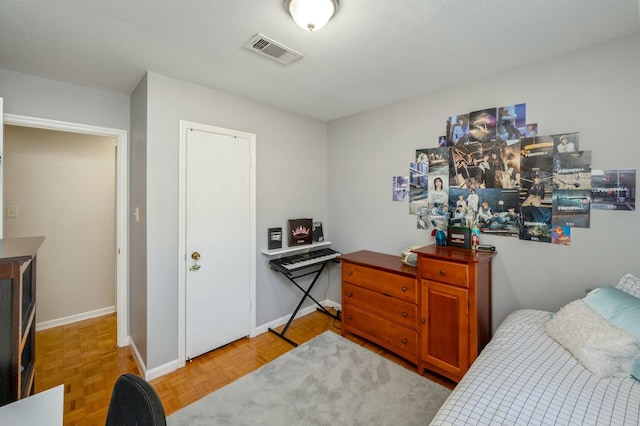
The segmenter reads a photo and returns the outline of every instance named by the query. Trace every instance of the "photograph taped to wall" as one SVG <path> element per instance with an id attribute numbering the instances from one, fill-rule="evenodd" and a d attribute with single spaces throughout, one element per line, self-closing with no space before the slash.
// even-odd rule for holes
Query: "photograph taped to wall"
<path id="1" fill-rule="evenodd" d="M 521 218 L 522 224 L 520 230 L 520 239 L 524 240 L 551 243 L 552 223 L 552 212 L 550 207 L 536 207 L 530 206 L 528 207 L 521 207 Z"/>
<path id="2" fill-rule="evenodd" d="M 480 187 L 491 188 L 495 188 L 512 189 L 520 186 L 520 144 L 519 140 L 505 141 L 500 141 L 486 142 L 481 144 L 481 154 L 482 158 L 477 163 L 478 168 L 476 179 Z"/>
<path id="3" fill-rule="evenodd" d="M 436 175 L 430 174 L 428 178 L 428 194 L 427 198 L 432 205 L 448 205 L 449 201 L 449 196 L 448 192 L 449 188 L 449 175 Z"/>
<path id="4" fill-rule="evenodd" d="M 521 224 L 519 201 L 519 194 L 517 190 L 492 189 L 486 190 L 482 193 L 481 203 L 478 214 L 477 226 L 481 232 L 498 236 L 519 237 Z"/>
<path id="5" fill-rule="evenodd" d="M 428 195 L 428 162 L 426 162 L 426 153 L 423 161 L 410 164 L 409 185 L 409 213 L 415 215 L 418 209 L 422 205 L 426 205 L 426 199 Z"/>
<path id="6" fill-rule="evenodd" d="M 393 186 L 392 201 L 397 202 L 406 202 L 409 198 L 409 176 L 393 176 Z"/>
<path id="7" fill-rule="evenodd" d="M 463 145 L 469 142 L 469 113 L 465 114 L 454 116 L 449 117 L 447 121 L 447 136 L 448 146 Z"/>
<path id="8" fill-rule="evenodd" d="M 536 123 L 530 123 L 526 125 L 524 137 L 531 138 L 537 136 L 538 132 L 538 124 Z"/>
<path id="9" fill-rule="evenodd" d="M 432 226 L 445 232 L 447 227 L 450 214 L 449 209 L 448 176 L 449 175 L 430 175 L 429 179 L 428 204 L 430 217 L 429 218 L 429 222 Z"/>
<path id="10" fill-rule="evenodd" d="M 497 138 L 504 140 L 518 140 L 525 134 L 526 128 L 526 104 L 521 104 L 504 106 L 498 109 Z"/>
<path id="11" fill-rule="evenodd" d="M 531 206 L 538 207 L 544 205 L 551 207 L 553 201 L 552 197 L 553 193 L 552 180 L 553 176 L 550 171 L 523 171 L 521 174 L 521 187 L 519 190 L 521 202 L 521 206 Z"/>
<path id="12" fill-rule="evenodd" d="M 449 175 L 449 148 L 445 147 L 440 148 L 433 148 L 422 150 L 426 154 L 429 166 L 428 167 L 429 174 L 444 175 Z"/>
<path id="13" fill-rule="evenodd" d="M 430 214 L 429 210 L 428 203 L 421 205 L 417 208 L 416 217 L 416 229 L 429 229 Z"/>
<path id="14" fill-rule="evenodd" d="M 571 228 L 566 226 L 554 226 L 552 232 L 552 244 L 569 246 L 571 243 Z"/>
<path id="15" fill-rule="evenodd" d="M 591 151 L 577 151 L 569 153 L 558 153 L 554 154 L 553 165 L 553 184 L 554 190 L 558 189 L 577 190 L 591 190 Z"/>
<path id="16" fill-rule="evenodd" d="M 450 189 L 449 194 L 449 205 L 452 211 L 449 217 L 449 226 L 455 226 L 466 227 L 468 215 L 467 210 L 470 209 L 466 200 L 465 193 L 469 193 L 471 190 L 459 189 Z M 457 198 L 453 195 L 453 191 L 456 191 L 457 195 Z"/>
<path id="17" fill-rule="evenodd" d="M 520 167 L 523 172 L 542 171 L 551 172 L 553 167 L 553 143 L 550 137 L 537 137 L 535 138 L 523 138 L 521 141 L 521 148 L 520 146 L 521 158 Z"/>
<path id="18" fill-rule="evenodd" d="M 472 227 L 477 226 L 476 216 L 479 208 L 480 198 L 479 194 L 487 192 L 489 190 L 478 188 L 465 189 L 463 188 L 449 188 L 449 204 L 453 212 L 449 219 L 449 224 L 454 225 L 468 227 Z M 464 215 L 460 213 L 464 211 Z"/>
<path id="19" fill-rule="evenodd" d="M 597 169 L 592 171 L 592 209 L 605 210 L 634 211 L 635 207 L 636 179 L 636 169 Z"/>
<path id="20" fill-rule="evenodd" d="M 514 141 L 508 141 L 506 146 L 503 152 L 503 156 L 506 169 L 505 171 L 506 177 L 505 175 L 502 181 L 502 188 L 509 189 L 519 188 L 521 184 L 520 180 L 521 174 L 521 168 L 520 164 L 521 158 L 521 154 L 520 150 L 521 144 L 519 139 Z"/>
<path id="21" fill-rule="evenodd" d="M 469 129 L 470 141 L 486 142 L 491 141 L 496 139 L 497 115 L 497 107 L 476 111 L 470 113 Z"/>
<path id="22" fill-rule="evenodd" d="M 579 132 L 575 132 L 571 133 L 567 133 L 551 135 L 553 139 L 554 147 L 555 147 L 554 152 L 559 153 L 568 153 L 575 152 L 579 150 Z"/>
<path id="23" fill-rule="evenodd" d="M 555 189 L 553 192 L 553 214 L 552 223 L 555 225 L 585 228 L 590 228 L 590 216 L 591 194 L 591 190 L 566 190 Z"/>
<path id="24" fill-rule="evenodd" d="M 482 157 L 482 148 L 480 143 L 475 142 L 450 148 L 450 188 L 463 188 L 467 189 L 479 187 L 478 174 L 480 173 L 478 164 Z"/>

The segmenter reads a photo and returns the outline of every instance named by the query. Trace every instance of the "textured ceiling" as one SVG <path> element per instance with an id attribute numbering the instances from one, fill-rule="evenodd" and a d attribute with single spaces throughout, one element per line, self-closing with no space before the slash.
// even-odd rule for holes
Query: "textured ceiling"
<path id="1" fill-rule="evenodd" d="M 175 78 L 243 96 L 284 109 L 327 121 L 374 108 L 541 59 L 551 57 L 640 30 L 639 0 L 341 0 L 339 11 L 326 27 L 316 32 L 307 32 L 297 27 L 284 9 L 282 0 L 0 0 L 0 68 L 31 74 L 127 94 L 131 93 L 147 70 Z M 304 58 L 287 67 L 249 51 L 242 46 L 258 32 L 304 54 Z"/>

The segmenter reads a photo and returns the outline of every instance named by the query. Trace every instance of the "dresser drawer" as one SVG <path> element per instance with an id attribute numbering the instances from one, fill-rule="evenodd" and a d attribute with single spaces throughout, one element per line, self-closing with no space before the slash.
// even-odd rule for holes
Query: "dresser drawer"
<path id="1" fill-rule="evenodd" d="M 371 290 L 386 294 L 390 296 L 397 297 L 408 302 L 417 303 L 417 287 L 416 280 L 412 277 L 395 274 L 379 270 L 349 263 L 343 263 L 342 268 L 342 277 L 343 283 L 347 282 L 365 287 Z"/>
<path id="2" fill-rule="evenodd" d="M 417 305 L 371 291 L 355 285 L 347 283 L 343 283 L 342 291 L 342 304 L 350 304 L 355 306 L 378 317 L 413 329 L 417 329 L 417 324 L 418 310 Z"/>
<path id="3" fill-rule="evenodd" d="M 366 338 L 404 356 L 411 361 L 415 362 L 418 352 L 418 336 L 416 331 L 403 327 L 369 314 L 349 304 L 343 304 L 343 328 L 348 331 Z"/>
<path id="4" fill-rule="evenodd" d="M 469 286 L 469 268 L 467 264 L 463 264 L 422 257 L 421 262 L 422 278 L 463 287 L 468 288 Z"/>

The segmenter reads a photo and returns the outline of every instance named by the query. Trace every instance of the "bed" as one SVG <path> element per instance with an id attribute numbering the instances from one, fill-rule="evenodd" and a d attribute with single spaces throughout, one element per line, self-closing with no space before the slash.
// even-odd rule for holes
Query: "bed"
<path id="1" fill-rule="evenodd" d="M 615 286 L 605 286 L 628 298 L 625 302 L 633 312 L 620 314 L 621 308 L 612 308 L 608 298 L 604 314 L 591 306 L 587 298 L 569 304 L 556 313 L 534 310 L 519 310 L 510 314 L 502 323 L 491 340 L 432 420 L 432 425 L 640 425 L 640 381 L 633 376 L 640 378 L 640 336 L 634 333 L 640 333 L 640 279 L 628 274 Z M 572 306 L 585 302 L 599 317 L 593 320 L 574 316 Z M 604 318 L 609 326 L 615 326 L 615 332 L 627 332 L 629 339 L 625 342 L 615 334 L 608 329 L 592 331 L 591 324 L 597 324 Z M 626 330 L 627 325 L 616 323 L 622 315 L 632 329 Z M 572 336 L 570 340 L 563 340 L 562 333 Z M 567 327 L 554 329 L 554 323 Z M 582 332 L 584 340 L 574 338 Z"/>

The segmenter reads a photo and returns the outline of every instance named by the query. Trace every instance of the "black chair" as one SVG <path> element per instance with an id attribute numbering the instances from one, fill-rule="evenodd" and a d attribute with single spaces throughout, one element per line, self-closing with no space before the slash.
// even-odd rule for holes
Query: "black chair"
<path id="1" fill-rule="evenodd" d="M 151 385 L 144 379 L 136 375 L 127 373 L 120 376 L 117 380 L 114 386 L 111 397 L 106 422 L 106 426 L 147 426 L 166 425 L 166 419 L 164 410 L 161 401 L 159 397 Z"/>

